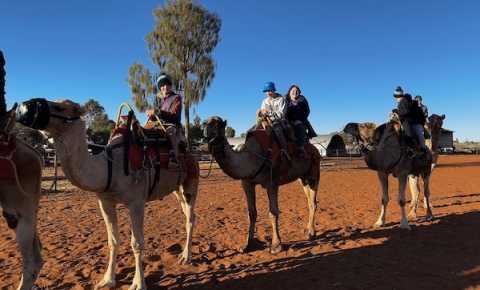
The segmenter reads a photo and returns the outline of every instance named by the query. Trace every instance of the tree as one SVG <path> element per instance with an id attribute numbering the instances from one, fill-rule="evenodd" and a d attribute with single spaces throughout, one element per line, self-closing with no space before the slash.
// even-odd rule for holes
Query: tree
<path id="1" fill-rule="evenodd" d="M 156 23 L 153 31 L 148 34 L 146 38 L 150 55 L 154 64 L 162 71 L 172 76 L 175 89 L 183 91 L 184 97 L 183 104 L 185 120 L 185 128 L 187 140 L 190 141 L 190 107 L 202 101 L 215 75 L 215 63 L 212 56 L 213 51 L 220 39 L 219 33 L 221 26 L 221 21 L 218 16 L 191 0 L 168 0 L 166 5 L 155 9 L 154 14 Z M 135 63 L 130 67 L 128 82 L 130 86 L 136 107 L 141 111 L 152 106 L 152 101 L 156 94 L 154 83 L 155 76 L 142 64 Z"/>
<path id="2" fill-rule="evenodd" d="M 227 138 L 231 138 L 235 137 L 235 130 L 231 127 L 227 126 L 225 130 L 225 135 Z"/>
<path id="3" fill-rule="evenodd" d="M 191 141 L 196 143 L 200 143 L 203 137 L 203 128 L 200 117 L 198 115 L 194 118 L 194 122 L 192 125 L 191 123 L 190 134 Z"/>
<path id="4" fill-rule="evenodd" d="M 93 99 L 89 99 L 84 105 L 83 108 L 86 113 L 84 114 L 87 126 L 87 135 L 94 143 L 103 145 L 107 144 L 111 131 L 115 126 L 115 122 L 109 119 L 105 111 L 104 107 L 99 104 L 99 102 Z"/>

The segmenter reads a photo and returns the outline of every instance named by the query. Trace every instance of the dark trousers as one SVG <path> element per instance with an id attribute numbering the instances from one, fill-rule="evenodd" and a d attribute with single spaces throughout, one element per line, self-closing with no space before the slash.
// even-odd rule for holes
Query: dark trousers
<path id="1" fill-rule="evenodd" d="M 307 141 L 307 137 L 306 130 L 307 132 L 307 127 L 303 122 L 299 121 L 296 121 L 292 123 L 292 124 L 295 135 L 295 142 L 298 147 L 303 147 Z"/>

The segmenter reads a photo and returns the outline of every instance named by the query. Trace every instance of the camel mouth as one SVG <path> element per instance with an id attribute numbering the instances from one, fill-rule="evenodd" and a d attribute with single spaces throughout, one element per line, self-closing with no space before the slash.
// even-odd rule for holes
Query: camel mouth
<path id="1" fill-rule="evenodd" d="M 48 125 L 50 120 L 50 111 L 48 103 L 46 99 L 40 98 L 35 98 L 22 103 L 18 107 L 16 111 L 16 121 L 23 125 L 34 129 L 41 130 L 45 129 Z"/>

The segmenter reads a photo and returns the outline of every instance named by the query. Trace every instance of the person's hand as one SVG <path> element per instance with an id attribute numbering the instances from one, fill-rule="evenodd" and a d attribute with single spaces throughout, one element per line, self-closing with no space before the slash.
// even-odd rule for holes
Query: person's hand
<path id="1" fill-rule="evenodd" d="M 153 109 L 149 109 L 145 111 L 147 116 L 150 117 L 152 117 L 154 114 L 154 110 Z"/>

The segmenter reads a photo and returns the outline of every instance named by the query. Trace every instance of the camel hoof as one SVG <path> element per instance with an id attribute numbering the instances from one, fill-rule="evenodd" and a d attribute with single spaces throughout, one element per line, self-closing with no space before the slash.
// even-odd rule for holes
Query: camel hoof
<path id="1" fill-rule="evenodd" d="M 178 264 L 183 265 L 185 265 L 190 264 L 191 260 L 191 258 L 187 256 L 182 254 L 183 255 L 179 255 Z"/>
<path id="2" fill-rule="evenodd" d="M 94 289 L 97 290 L 105 288 L 114 288 L 116 285 L 116 281 L 112 280 L 103 280 L 95 286 Z"/>
<path id="3" fill-rule="evenodd" d="M 129 290 L 145 290 L 147 289 L 145 285 L 132 284 L 129 288 Z"/>
<path id="4" fill-rule="evenodd" d="M 280 253 L 283 249 L 281 244 L 279 244 L 275 246 L 272 245 L 270 249 L 270 253 L 272 254 L 276 254 Z"/>
<path id="5" fill-rule="evenodd" d="M 400 226 L 401 229 L 411 230 L 411 228 L 408 223 L 401 223 Z"/>
<path id="6" fill-rule="evenodd" d="M 385 223 L 386 222 L 381 221 L 377 221 L 373 226 L 375 228 L 379 228 L 384 227 Z"/>
<path id="7" fill-rule="evenodd" d="M 247 253 L 252 252 L 263 248 L 263 243 L 257 239 L 255 238 L 250 240 L 249 240 L 246 245 L 242 248 L 240 250 L 241 253 Z"/>
<path id="8" fill-rule="evenodd" d="M 308 236 L 308 240 L 310 241 L 314 241 L 316 238 L 316 234 L 314 233 L 309 233 Z"/>
<path id="9" fill-rule="evenodd" d="M 428 214 L 425 219 L 427 221 L 433 221 L 434 219 L 434 218 L 433 214 Z"/>

